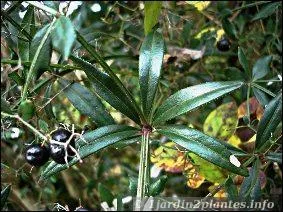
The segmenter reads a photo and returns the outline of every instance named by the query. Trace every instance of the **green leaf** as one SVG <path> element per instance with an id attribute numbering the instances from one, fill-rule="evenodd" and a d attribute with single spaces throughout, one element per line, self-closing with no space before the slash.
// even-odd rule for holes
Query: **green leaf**
<path id="1" fill-rule="evenodd" d="M 11 185 L 9 185 L 2 190 L 1 191 L 1 210 L 2 210 L 6 202 L 9 195 L 11 189 Z"/>
<path id="2" fill-rule="evenodd" d="M 148 34 L 145 39 L 142 45 L 140 50 L 139 63 L 139 80 L 141 92 L 141 97 L 143 109 L 145 116 L 148 117 L 150 116 L 157 89 L 160 76 L 161 72 L 161 68 L 163 60 L 164 46 L 164 41 L 162 35 L 156 31 L 155 31 Z"/>
<path id="3" fill-rule="evenodd" d="M 129 177 L 129 187 L 130 193 L 133 197 L 134 196 L 137 194 L 138 182 L 138 178 L 134 177 Z"/>
<path id="4" fill-rule="evenodd" d="M 216 165 L 234 173 L 239 174 L 244 176 L 248 176 L 248 172 L 246 168 L 242 167 L 243 166 L 238 167 L 231 162 L 230 163 L 230 158 L 232 154 L 227 148 L 215 139 L 204 134 L 200 131 L 182 126 L 178 126 L 169 126 L 161 127 L 157 130 L 160 134 L 164 135 L 170 139 L 177 144 L 181 146 L 194 153 L 200 157 Z"/>
<path id="5" fill-rule="evenodd" d="M 21 26 L 27 33 L 29 33 L 33 30 L 30 29 L 35 27 L 34 12 L 34 7 L 30 5 L 29 5 L 27 10 L 24 16 L 22 21 Z M 21 59 L 21 61 L 29 61 L 31 60 L 30 55 L 30 43 L 29 41 L 25 41 L 21 39 L 18 39 L 18 45 L 19 55 Z M 23 33 L 20 30 L 18 36 L 20 37 L 24 37 Z"/>
<path id="6" fill-rule="evenodd" d="M 230 22 L 228 18 L 223 18 L 222 21 L 222 25 L 223 29 L 227 35 L 234 39 L 237 38 L 237 32 L 235 27 L 233 23 Z"/>
<path id="7" fill-rule="evenodd" d="M 267 142 L 270 138 L 272 134 L 275 130 L 279 123 L 280 123 L 282 115 L 282 92 L 279 93 L 265 108 L 265 110 L 263 116 L 260 121 L 259 124 L 256 137 L 256 143 L 255 148 L 258 150 L 264 146 L 265 142 Z"/>
<path id="8" fill-rule="evenodd" d="M 253 87 L 252 88 L 253 92 L 256 98 L 263 107 L 265 107 L 265 104 L 266 106 L 269 102 L 270 101 L 268 97 L 264 92 L 257 88 Z"/>
<path id="9" fill-rule="evenodd" d="M 142 113 L 141 112 L 140 108 L 137 104 L 133 97 L 113 71 L 108 65 L 102 57 L 96 52 L 95 48 L 91 45 L 77 32 L 77 39 L 81 44 L 89 53 L 97 63 L 99 63 L 105 72 L 107 73 L 114 83 L 119 91 L 120 92 L 121 91 L 126 100 L 125 102 L 127 105 L 128 103 L 130 107 L 133 108 L 133 113 L 138 114 L 143 121 L 145 121 Z M 136 120 L 139 118 L 135 117 L 137 118 L 133 119 L 136 123 L 140 123 L 141 122 Z"/>
<path id="10" fill-rule="evenodd" d="M 152 196 L 156 196 L 160 194 L 164 190 L 166 182 L 167 182 L 167 176 L 165 175 L 161 176 L 160 178 L 150 185 L 149 190 L 149 194 L 147 195 Z"/>
<path id="11" fill-rule="evenodd" d="M 7 101 L 2 97 L 1 98 L 1 111 L 11 114 L 12 113 L 11 108 L 11 107 Z"/>
<path id="12" fill-rule="evenodd" d="M 252 72 L 252 77 L 253 81 L 255 81 L 262 78 L 267 75 L 270 70 L 269 66 L 272 59 L 272 56 L 266 56 L 257 60 L 253 67 Z"/>
<path id="13" fill-rule="evenodd" d="M 78 83 L 72 83 L 69 81 L 61 79 L 59 82 L 62 86 L 62 88 L 65 88 L 63 92 L 74 106 L 77 109 L 83 114 L 91 118 L 92 121 L 99 127 L 107 125 L 115 124 L 115 122 L 111 115 L 107 112 L 104 106 L 99 98 L 93 93 L 90 90 Z"/>
<path id="14" fill-rule="evenodd" d="M 203 126 L 203 132 L 208 135 L 215 137 L 221 140 L 228 140 L 234 133 L 238 124 L 238 120 L 237 105 L 233 102 L 228 102 L 230 103 L 223 104 L 218 107 L 209 114 L 206 119 Z"/>
<path id="15" fill-rule="evenodd" d="M 137 192 L 138 178 L 134 177 L 129 177 L 129 190 L 131 195 L 134 196 L 135 196 Z"/>
<path id="16" fill-rule="evenodd" d="M 282 152 L 278 153 L 280 152 L 268 152 L 265 157 L 269 160 L 274 161 L 272 162 L 277 162 L 281 164 L 282 164 Z"/>
<path id="17" fill-rule="evenodd" d="M 271 3 L 269 4 L 259 11 L 252 20 L 253 21 L 260 19 L 266 18 L 267 17 L 273 14 L 282 3 L 280 2 L 274 2 L 276 3 Z"/>
<path id="18" fill-rule="evenodd" d="M 227 80 L 238 80 L 243 81 L 245 80 L 245 76 L 243 72 L 237 68 L 235 67 L 230 67 L 226 68 L 225 72 L 225 76 Z"/>
<path id="19" fill-rule="evenodd" d="M 38 56 L 37 56 L 35 65 L 34 70 L 34 75 L 37 80 L 44 72 L 45 71 L 49 69 L 49 65 L 51 58 L 51 39 L 49 34 L 41 49 Z M 37 32 L 32 40 L 30 50 L 30 59 L 34 59 L 35 54 L 43 38 L 48 31 L 50 24 L 48 24 Z"/>
<path id="20" fill-rule="evenodd" d="M 238 148 L 230 144 L 225 141 L 218 140 L 218 142 L 225 146 L 233 155 L 238 156 L 246 156 L 249 154 L 247 153 L 241 149 Z"/>
<path id="21" fill-rule="evenodd" d="M 8 74 L 9 78 L 13 79 L 17 84 L 18 85 L 22 86 L 23 84 L 24 86 L 24 82 L 25 83 L 23 78 L 20 76 L 19 75 L 16 71 L 14 71 Z"/>
<path id="22" fill-rule="evenodd" d="M 249 65 L 246 57 L 244 52 L 243 51 L 241 47 L 238 47 L 238 55 L 239 61 L 245 72 L 245 75 L 248 77 L 250 77 L 249 70 Z"/>
<path id="23" fill-rule="evenodd" d="M 94 87 L 96 93 L 106 101 L 112 106 L 124 114 L 137 123 L 140 123 L 139 116 L 138 114 L 132 105 L 130 100 L 129 99 L 112 78 L 108 75 L 100 71 L 94 66 L 87 62 L 79 58 L 75 57 L 71 55 L 70 58 L 74 63 L 81 67 L 88 77 Z"/>
<path id="24" fill-rule="evenodd" d="M 135 128 L 127 126 L 119 125 L 108 125 L 110 126 L 101 127 L 95 130 L 85 133 L 82 137 L 89 143 L 87 144 L 81 139 L 76 140 L 76 148 L 78 152 L 82 159 L 107 147 L 121 141 L 125 141 L 126 138 L 131 139 L 136 136 L 140 136 L 139 134 L 139 130 Z M 67 168 L 67 164 L 58 164 L 52 161 L 46 168 L 41 175 L 41 179 L 43 180 Z M 76 157 L 69 162 L 70 167 L 78 162 L 78 160 Z"/>
<path id="25" fill-rule="evenodd" d="M 114 196 L 113 195 L 108 188 L 106 188 L 103 184 L 99 183 L 98 185 L 98 189 L 100 200 L 100 202 L 108 202 L 106 203 L 110 206 L 112 206 L 112 203 L 114 199 Z"/>
<path id="26" fill-rule="evenodd" d="M 225 190 L 228 196 L 228 200 L 232 201 L 234 202 L 238 200 L 238 191 L 236 186 L 233 182 L 232 178 L 229 175 L 226 181 L 224 186 L 225 188 Z"/>
<path id="27" fill-rule="evenodd" d="M 42 119 L 38 119 L 38 124 L 40 131 L 46 133 L 46 135 L 49 131 L 50 132 L 48 123 L 47 123 Z"/>
<path id="28" fill-rule="evenodd" d="M 260 183 L 259 173 L 260 169 L 260 161 L 257 159 L 254 163 L 252 168 L 249 171 L 249 176 L 245 178 L 241 186 L 239 191 L 239 195 L 240 199 L 244 201 L 248 201 L 252 200 L 252 199 L 256 201 L 260 195 L 261 192 Z"/>
<path id="29" fill-rule="evenodd" d="M 47 87 L 45 91 L 44 98 L 45 96 L 44 101 L 44 109 L 46 114 L 49 118 L 50 119 L 56 119 L 55 115 L 52 108 L 52 103 L 50 102 L 50 98 L 52 98 L 52 88 L 53 84 L 51 82 Z M 48 105 L 47 103 L 48 101 Z"/>
<path id="30" fill-rule="evenodd" d="M 76 39 L 76 33 L 73 25 L 71 21 L 68 17 L 62 16 L 56 21 L 56 22 L 53 30 L 51 34 L 53 47 L 59 51 L 60 51 L 63 56 L 63 60 L 67 60 L 71 52 L 72 47 Z"/>
<path id="31" fill-rule="evenodd" d="M 144 25 L 145 35 L 146 35 L 151 32 L 153 27 L 158 23 L 158 20 L 162 5 L 162 2 L 160 1 L 146 1 L 145 4 L 145 10 Z"/>
<path id="32" fill-rule="evenodd" d="M 167 99 L 157 110 L 154 116 L 153 124 L 158 124 L 167 120 L 169 120 L 177 116 L 190 111 L 219 97 L 241 87 L 243 83 L 239 81 L 227 81 L 225 82 L 211 82 L 197 85 L 186 88 L 179 91 L 174 94 Z"/>

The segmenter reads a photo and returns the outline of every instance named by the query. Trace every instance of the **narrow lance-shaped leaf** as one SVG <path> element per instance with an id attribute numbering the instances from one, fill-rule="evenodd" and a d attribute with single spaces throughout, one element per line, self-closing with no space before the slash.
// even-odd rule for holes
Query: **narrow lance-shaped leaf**
<path id="1" fill-rule="evenodd" d="M 64 60 L 67 60 L 70 54 L 72 46 L 76 39 L 76 33 L 73 25 L 71 21 L 68 17 L 62 16 L 56 21 L 56 22 L 53 30 L 51 34 L 53 47 L 61 52 Z"/>
<path id="2" fill-rule="evenodd" d="M 167 177 L 168 176 L 164 175 L 162 176 L 157 180 L 150 185 L 149 190 L 149 196 L 156 196 L 158 195 L 164 190 L 167 179 Z"/>
<path id="3" fill-rule="evenodd" d="M 163 59 L 164 47 L 164 41 L 161 34 L 155 31 L 148 34 L 145 39 L 141 47 L 139 61 L 139 81 L 141 92 L 141 97 L 144 114 L 148 117 L 150 116 L 154 99 L 156 94 L 158 84 L 161 72 L 161 68 Z"/>
<path id="4" fill-rule="evenodd" d="M 30 59 L 34 59 L 35 54 L 37 57 L 34 69 L 34 75 L 37 79 L 38 78 L 44 73 L 44 71 L 49 69 L 49 65 L 51 57 L 51 39 L 49 34 L 41 49 L 38 55 L 37 56 L 36 54 L 38 47 L 39 49 L 40 44 L 48 30 L 50 26 L 50 24 L 49 24 L 45 26 L 36 33 L 31 43 L 30 52 Z"/>
<path id="5" fill-rule="evenodd" d="M 267 75 L 270 70 L 269 65 L 272 59 L 272 56 L 266 56 L 257 60 L 253 67 L 252 72 L 252 77 L 253 81 L 255 81 L 262 78 Z"/>
<path id="6" fill-rule="evenodd" d="M 167 126 L 161 127 L 157 130 L 160 134 L 164 135 L 177 144 L 183 147 L 189 151 L 194 153 L 200 157 L 216 165 L 234 173 L 239 174 L 244 176 L 248 176 L 248 170 L 240 165 L 240 164 L 236 157 L 223 145 L 215 139 L 211 137 L 206 135 L 199 131 L 194 129 L 188 128 L 184 126 L 178 126 Z"/>
<path id="7" fill-rule="evenodd" d="M 256 200 L 254 201 L 259 200 L 258 198 L 260 197 L 261 193 L 259 172 L 260 170 L 260 161 L 257 159 L 254 163 L 252 168 L 249 171 L 249 176 L 245 178 L 240 188 L 239 195 L 240 199 L 245 201 Z"/>
<path id="8" fill-rule="evenodd" d="M 79 154 L 82 159 L 105 148 L 109 146 L 117 143 L 121 141 L 125 141 L 127 139 L 131 139 L 139 135 L 140 133 L 138 129 L 132 127 L 120 125 L 108 125 L 110 126 L 101 127 L 95 130 L 85 133 L 82 137 L 89 143 L 87 144 L 81 139 L 76 140 L 76 148 Z M 45 179 L 67 168 L 67 164 L 58 164 L 52 161 L 46 168 L 41 175 L 41 179 Z M 70 167 L 78 162 L 78 158 L 73 158 L 69 163 Z"/>
<path id="9" fill-rule="evenodd" d="M 246 78 L 250 78 L 250 76 L 249 65 L 245 54 L 241 47 L 238 47 L 238 57 L 239 61 L 245 72 L 245 76 Z"/>
<path id="10" fill-rule="evenodd" d="M 86 115 L 91 118 L 98 127 L 104 126 L 107 125 L 115 124 L 114 120 L 108 112 L 106 111 L 104 106 L 100 100 L 96 95 L 86 88 L 80 84 L 78 83 L 72 83 L 69 81 L 61 79 L 59 82 L 63 86 L 62 89 L 64 89 L 64 93 L 72 104 L 83 114 Z"/>
<path id="11" fill-rule="evenodd" d="M 52 85 L 54 84 L 50 83 L 51 84 L 47 85 L 44 96 L 45 97 L 44 100 L 44 109 L 46 114 L 49 118 L 50 119 L 54 119 L 56 118 L 54 112 L 53 114 L 52 104 L 50 100 L 51 97 L 52 99 Z"/>
<path id="12" fill-rule="evenodd" d="M 258 150 L 268 141 L 278 125 L 280 123 L 282 115 L 282 92 L 279 93 L 265 108 L 264 114 L 259 123 L 259 126 L 257 131 L 256 142 L 256 149 Z"/>
<path id="13" fill-rule="evenodd" d="M 236 186 L 233 182 L 233 178 L 232 180 L 231 176 L 228 176 L 228 177 L 225 183 L 225 190 L 228 195 L 228 200 L 235 201 L 239 200 L 238 199 L 238 191 Z"/>
<path id="14" fill-rule="evenodd" d="M 1 191 L 1 211 L 4 206 L 6 202 L 9 195 L 11 189 L 11 185 L 9 185 L 2 190 Z"/>
<path id="15" fill-rule="evenodd" d="M 99 64 L 100 64 L 103 69 L 108 75 L 115 84 L 121 93 L 122 92 L 126 100 L 125 103 L 130 105 L 131 108 L 133 108 L 133 112 L 139 114 L 142 120 L 144 121 L 144 118 L 138 106 L 130 92 L 127 90 L 121 81 L 109 66 L 101 56 L 96 52 L 95 48 L 91 45 L 82 37 L 78 31 L 77 32 L 77 39 L 80 43 L 89 53 L 95 61 Z"/>
<path id="16" fill-rule="evenodd" d="M 281 165 L 282 163 L 282 152 L 269 152 L 266 154 L 266 158 L 271 161 L 280 163 Z"/>
<path id="17" fill-rule="evenodd" d="M 30 5 L 29 5 L 27 10 L 24 16 L 22 21 L 21 26 L 27 33 L 30 33 L 31 29 L 32 25 L 33 27 L 35 23 L 34 20 L 34 7 Z M 22 61 L 30 61 L 30 42 L 22 39 L 18 39 L 18 45 L 19 55 Z M 19 37 L 24 37 L 23 33 L 20 30 L 19 35 Z"/>
<path id="18" fill-rule="evenodd" d="M 281 5 L 282 8 L 282 3 L 280 2 L 276 2 L 274 3 L 270 3 L 258 12 L 252 20 L 253 21 L 260 19 L 266 18 L 267 17 L 274 13 L 279 6 Z"/>
<path id="19" fill-rule="evenodd" d="M 115 81 L 106 74 L 98 70 L 96 67 L 85 61 L 72 55 L 71 54 L 70 58 L 74 63 L 81 67 L 88 77 L 95 89 L 96 93 L 106 101 L 112 106 L 124 114 L 137 123 L 140 123 L 139 116 L 135 109 L 133 107 L 128 98 L 120 88 L 115 82 Z"/>
<path id="20" fill-rule="evenodd" d="M 233 23 L 230 22 L 228 18 L 224 18 L 222 21 L 222 25 L 224 30 L 226 34 L 232 38 L 237 38 L 237 32 L 235 27 Z"/>
<path id="21" fill-rule="evenodd" d="M 257 88 L 253 87 L 252 88 L 253 92 L 256 98 L 263 107 L 268 104 L 270 100 L 269 99 L 265 92 L 264 92 Z"/>
<path id="22" fill-rule="evenodd" d="M 158 124 L 167 120 L 169 120 L 177 116 L 190 111 L 217 98 L 232 91 L 241 87 L 243 83 L 239 81 L 228 81 L 226 82 L 211 82 L 193 86 L 183 89 L 177 92 L 168 98 L 157 110 L 154 116 L 153 124 Z"/>
<path id="23" fill-rule="evenodd" d="M 100 182 L 98 185 L 98 190 L 100 198 L 100 202 L 107 202 L 110 207 L 112 204 L 113 199 L 114 201 L 114 197 L 110 190 L 102 184 Z"/>
<path id="24" fill-rule="evenodd" d="M 145 12 L 144 25 L 145 35 L 146 35 L 151 32 L 153 27 L 158 23 L 158 20 L 162 5 L 162 1 L 146 1 L 145 4 Z"/>

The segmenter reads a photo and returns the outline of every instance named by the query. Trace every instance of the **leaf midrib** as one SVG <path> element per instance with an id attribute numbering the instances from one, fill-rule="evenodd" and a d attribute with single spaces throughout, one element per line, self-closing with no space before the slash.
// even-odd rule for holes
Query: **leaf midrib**
<path id="1" fill-rule="evenodd" d="M 172 110 L 175 110 L 176 107 L 180 107 L 180 105 L 183 105 L 188 103 L 188 101 L 196 100 L 200 98 L 202 98 L 206 96 L 211 94 L 211 93 L 221 90 L 229 88 L 227 87 L 229 86 L 225 86 L 225 88 L 219 88 L 208 92 L 196 97 L 193 97 L 184 101 L 180 104 L 176 104 L 171 107 L 167 110 L 163 111 L 161 115 L 153 121 L 155 122 L 153 123 L 158 123 L 161 118 L 162 121 L 162 119 L 166 114 L 167 113 L 171 113 Z M 174 117 L 178 116 L 184 112 L 177 112 L 177 115 Z M 159 113 L 161 113 L 157 111 L 157 115 Z M 192 109 L 189 110 L 185 112 L 188 112 Z M 167 121 L 165 120 L 167 119 L 163 120 L 163 121 Z M 174 95 L 173 93 L 172 97 Z M 166 100 L 169 101 L 169 100 L 170 99 Z M 160 109 L 162 107 L 161 105 Z M 166 103 L 165 101 L 164 104 Z M 226 92 L 225 94 L 227 94 Z M 224 95 L 223 93 L 222 95 Z M 169 120 L 168 118 L 167 120 Z M 171 120 L 171 117 L 170 118 Z"/>

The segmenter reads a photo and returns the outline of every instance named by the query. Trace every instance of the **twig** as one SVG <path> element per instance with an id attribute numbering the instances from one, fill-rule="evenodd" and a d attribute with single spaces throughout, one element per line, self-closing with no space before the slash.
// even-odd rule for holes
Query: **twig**
<path id="1" fill-rule="evenodd" d="M 27 122 L 24 120 L 17 114 L 14 115 L 3 112 L 1 112 L 1 115 L 7 117 L 16 119 L 21 122 L 26 126 L 35 134 L 39 136 L 42 140 L 46 141 L 50 140 L 47 137 L 40 132 Z"/>

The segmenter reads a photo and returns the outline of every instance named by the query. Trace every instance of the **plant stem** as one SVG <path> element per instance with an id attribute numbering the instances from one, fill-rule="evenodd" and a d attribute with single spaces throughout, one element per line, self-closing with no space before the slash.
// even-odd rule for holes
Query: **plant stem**
<path id="1" fill-rule="evenodd" d="M 53 28 L 53 26 L 56 20 L 56 18 L 54 18 L 49 27 L 46 33 L 40 43 L 38 48 L 37 49 L 33 59 L 29 70 L 27 75 L 26 82 L 23 89 L 21 101 L 24 101 L 27 97 L 28 88 L 30 85 L 33 75 L 35 71 L 35 68 L 37 60 L 42 49 L 50 33 Z"/>
<path id="2" fill-rule="evenodd" d="M 142 136 L 141 147 L 140 158 L 139 173 L 138 180 L 137 195 L 137 199 L 141 200 L 143 198 L 147 196 L 149 184 L 150 184 L 149 180 L 150 180 L 149 153 L 149 132 L 147 131 L 143 131 Z M 136 201 L 139 203 L 136 206 L 135 210 L 139 210 L 141 208 L 140 201 Z"/>
<path id="3" fill-rule="evenodd" d="M 2 115 L 6 117 L 13 118 L 18 120 L 24 124 L 26 126 L 35 134 L 39 136 L 42 140 L 46 141 L 49 139 L 45 136 L 31 125 L 27 122 L 24 120 L 17 114 L 14 115 L 3 112 L 1 112 L 1 116 Z"/>
<path id="4" fill-rule="evenodd" d="M 247 114 L 248 122 L 249 120 L 248 126 L 250 126 L 250 104 L 249 99 L 250 95 L 251 87 L 250 83 L 248 83 L 247 98 Z"/>

